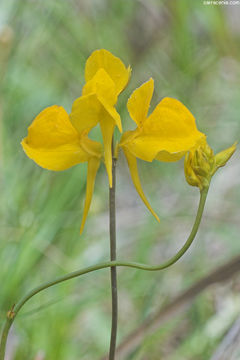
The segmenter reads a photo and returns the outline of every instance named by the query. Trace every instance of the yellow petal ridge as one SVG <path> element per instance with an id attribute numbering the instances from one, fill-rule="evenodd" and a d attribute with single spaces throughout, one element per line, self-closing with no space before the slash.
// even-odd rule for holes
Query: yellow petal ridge
<path id="1" fill-rule="evenodd" d="M 139 177 L 137 165 L 137 159 L 130 153 L 128 151 L 124 146 L 123 149 L 123 150 L 127 160 L 132 180 L 137 191 L 142 200 L 146 206 L 152 214 L 157 220 L 159 223 L 160 221 L 160 220 L 158 216 L 151 207 L 147 199 L 146 198 L 144 193 L 142 189 L 141 183 Z"/>
<path id="2" fill-rule="evenodd" d="M 94 189 L 96 175 L 100 164 L 100 160 L 98 158 L 92 157 L 91 159 L 90 157 L 88 164 L 87 177 L 86 192 L 86 196 L 85 201 L 83 214 L 81 226 L 80 230 L 80 234 L 82 234 L 86 220 L 89 210 L 91 203 L 93 193 Z"/>

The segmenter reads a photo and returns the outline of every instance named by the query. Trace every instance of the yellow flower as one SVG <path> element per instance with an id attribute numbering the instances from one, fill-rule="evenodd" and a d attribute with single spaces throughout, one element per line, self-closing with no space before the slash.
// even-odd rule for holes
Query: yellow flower
<path id="1" fill-rule="evenodd" d="M 99 167 L 102 154 L 102 145 L 96 141 L 90 140 L 87 136 L 88 130 L 77 131 L 70 122 L 69 116 L 63 107 L 54 105 L 43 110 L 34 120 L 28 129 L 28 136 L 22 140 L 21 144 L 27 156 L 36 162 L 37 164 L 46 169 L 57 171 L 65 170 L 77 164 L 84 162 L 88 162 L 88 169 L 86 195 L 82 222 L 80 231 L 82 232 L 90 206 L 93 192 L 96 174 Z"/>
<path id="2" fill-rule="evenodd" d="M 197 144 L 202 142 L 205 138 L 204 134 L 198 131 L 194 118 L 190 111 L 178 100 L 171 98 L 164 98 L 156 107 L 152 113 L 148 116 L 148 112 L 154 88 L 154 84 L 153 79 L 151 79 L 135 90 L 129 99 L 127 105 L 130 116 L 136 122 L 137 126 L 136 130 L 124 132 L 119 145 L 122 147 L 128 162 L 129 167 L 133 182 L 140 196 L 145 204 L 154 216 L 159 220 L 158 217 L 152 209 L 143 192 L 140 181 L 137 168 L 137 158 L 150 162 L 155 159 L 160 161 L 169 162 L 179 160 L 183 155 Z"/>
<path id="3" fill-rule="evenodd" d="M 219 168 L 224 166 L 234 153 L 236 150 L 236 142 L 230 147 L 222 151 L 215 155 L 213 151 L 205 140 L 202 144 L 192 149 L 186 154 L 184 166 L 185 174 L 186 179 L 189 185 L 199 187 L 200 190 L 202 190 L 209 187 L 210 183 L 212 177 Z"/>
<path id="4" fill-rule="evenodd" d="M 108 175 L 110 188 L 112 185 L 112 154 L 111 147 L 113 132 L 116 125 L 121 133 L 122 131 L 121 119 L 115 108 L 118 96 L 128 83 L 131 71 L 129 67 L 127 69 L 120 59 L 111 54 L 109 51 L 103 49 L 94 51 L 88 59 L 86 63 L 85 74 L 86 83 L 82 92 L 82 96 L 74 101 L 70 118 L 75 128 L 79 131 L 86 129 L 90 130 L 99 123 L 100 125 L 103 138 L 104 148 L 104 155 L 106 168 Z"/>

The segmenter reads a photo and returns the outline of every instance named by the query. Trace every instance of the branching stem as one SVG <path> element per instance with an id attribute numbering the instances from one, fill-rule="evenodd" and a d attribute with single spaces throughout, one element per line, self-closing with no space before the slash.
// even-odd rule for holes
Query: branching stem
<path id="1" fill-rule="evenodd" d="M 188 249 L 192 243 L 195 237 L 199 227 L 201 220 L 207 196 L 208 189 L 201 190 L 200 200 L 196 217 L 195 221 L 190 234 L 188 238 L 182 248 L 171 258 L 167 261 L 159 265 L 153 266 L 134 262 L 120 261 L 116 261 L 102 262 L 98 264 L 87 267 L 65 275 L 60 277 L 56 279 L 45 283 L 37 287 L 32 290 L 27 294 L 8 312 L 7 316 L 2 333 L 0 345 L 0 360 L 4 360 L 5 354 L 5 350 L 9 331 L 14 320 L 16 316 L 24 305 L 34 296 L 40 292 L 50 287 L 60 283 L 77 277 L 91 272 L 105 268 L 122 266 L 120 267 L 127 267 L 134 268 L 142 270 L 151 271 L 156 271 L 165 269 L 177 262 L 185 253 Z"/>

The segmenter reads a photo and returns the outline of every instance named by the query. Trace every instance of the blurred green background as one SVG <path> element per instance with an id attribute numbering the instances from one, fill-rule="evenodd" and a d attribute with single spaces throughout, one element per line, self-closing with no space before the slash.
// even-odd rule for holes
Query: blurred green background
<path id="1" fill-rule="evenodd" d="M 91 52 L 98 48 L 105 48 L 121 58 L 124 63 L 132 66 L 132 78 L 126 90 L 119 98 L 118 107 L 125 130 L 134 127 L 126 111 L 127 98 L 135 88 L 152 76 L 155 81 L 155 91 L 151 109 L 165 96 L 177 97 L 190 109 L 196 118 L 199 129 L 207 134 L 210 145 L 218 151 L 238 140 L 240 132 L 240 21 L 240 6 L 206 6 L 203 1 L 119 0 L 71 0 L 67 1 L 47 0 L 2 0 L 0 4 L 0 120 L 1 130 L 0 167 L 0 327 L 9 307 L 29 289 L 46 280 L 109 258 L 108 221 L 108 195 L 107 178 L 103 166 L 98 174 L 92 205 L 83 236 L 79 235 L 85 188 L 86 166 L 80 165 L 63 172 L 56 173 L 41 169 L 23 153 L 20 143 L 34 117 L 45 107 L 58 103 L 70 111 L 73 100 L 80 95 L 84 80 L 84 64 Z M 8 360 L 90 360 L 100 359 L 108 349 L 111 319 L 111 307 L 109 273 L 108 268 L 54 287 L 40 294 L 27 304 L 18 317 L 11 333 Z M 194 244 L 181 261 L 164 272 L 149 273 L 130 269 L 119 269 L 119 342 L 151 314 L 212 269 L 225 262 L 240 251 L 239 233 L 240 171 L 238 151 L 227 165 L 214 176 L 208 199 L 203 222 Z M 183 161 L 167 164 L 158 162 L 148 163 L 138 162 L 144 190 L 152 206 L 159 214 L 162 223 L 157 223 L 141 202 L 132 184 L 125 159 L 120 155 L 117 173 L 117 242 L 119 258 L 149 263 L 159 263 L 172 255 L 181 247 L 191 228 L 198 201 L 198 189 L 188 186 L 184 178 Z M 208 360 L 225 332 L 240 312 L 239 278 L 229 283 L 213 287 L 201 295 L 188 310 L 146 338 L 128 359 L 143 360 Z"/>

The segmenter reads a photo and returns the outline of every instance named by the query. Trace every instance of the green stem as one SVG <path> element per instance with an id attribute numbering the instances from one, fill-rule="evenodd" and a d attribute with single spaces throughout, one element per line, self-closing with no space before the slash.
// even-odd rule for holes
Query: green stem
<path id="1" fill-rule="evenodd" d="M 110 242 L 110 261 L 116 261 L 116 208 L 115 204 L 116 182 L 116 158 L 112 157 L 112 188 L 109 188 L 109 220 Z M 109 355 L 109 360 L 114 360 L 115 358 L 116 343 L 117 335 L 118 311 L 118 302 L 117 279 L 117 269 L 115 266 L 111 268 L 111 282 L 112 304 L 112 321 L 110 342 Z M 114 141 L 112 141 L 112 155 L 114 152 Z"/>
<path id="2" fill-rule="evenodd" d="M 142 270 L 151 271 L 156 271 L 165 269 L 172 265 L 180 259 L 185 253 L 188 249 L 192 243 L 195 237 L 199 227 L 201 220 L 207 196 L 208 189 L 203 189 L 201 193 L 199 205 L 195 221 L 193 227 L 189 236 L 187 240 L 181 249 L 171 258 L 167 261 L 159 265 L 153 266 L 134 262 L 118 261 L 103 262 L 68 274 L 60 277 L 56 279 L 45 283 L 37 287 L 32 290 L 26 295 L 8 312 L 4 327 L 2 333 L 0 345 L 0 360 L 4 360 L 6 344 L 8 336 L 9 331 L 14 320 L 16 316 L 27 301 L 40 292 L 50 287 L 60 283 L 74 278 L 91 272 L 105 268 L 118 266 L 134 268 Z"/>

